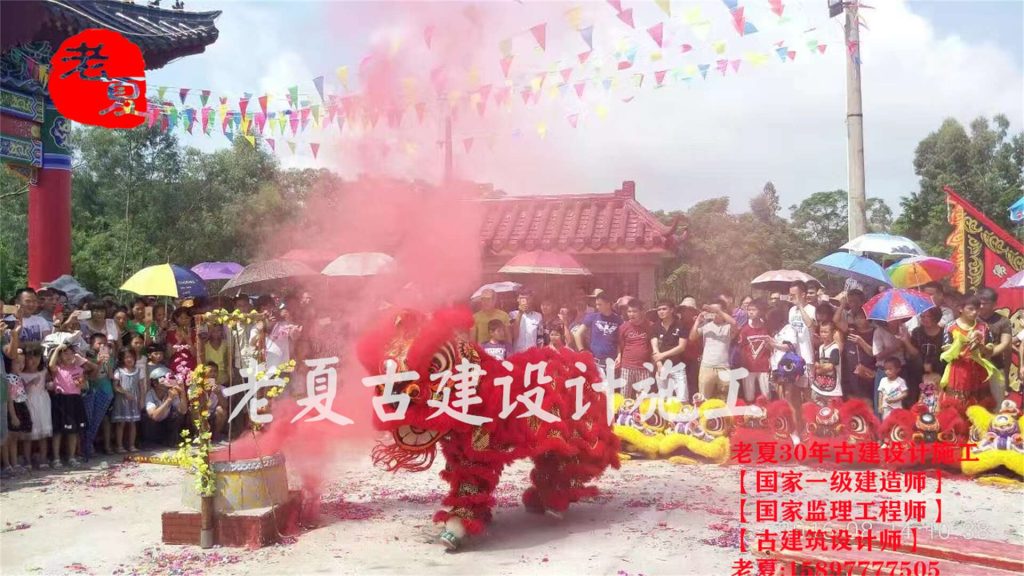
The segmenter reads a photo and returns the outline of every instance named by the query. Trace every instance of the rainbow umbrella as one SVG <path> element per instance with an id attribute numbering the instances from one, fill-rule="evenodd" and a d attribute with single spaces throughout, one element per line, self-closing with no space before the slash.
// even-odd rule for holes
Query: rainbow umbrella
<path id="1" fill-rule="evenodd" d="M 939 258 L 924 256 L 905 258 L 888 267 L 886 271 L 892 281 L 892 285 L 898 288 L 911 288 L 942 280 L 953 273 L 955 266 L 953 262 Z"/>
<path id="2" fill-rule="evenodd" d="M 892 289 L 877 295 L 864 304 L 863 309 L 867 318 L 871 320 L 887 321 L 905 319 L 916 316 L 922 312 L 935 306 L 931 297 L 920 291 L 905 289 Z"/>
<path id="3" fill-rule="evenodd" d="M 119 289 L 145 296 L 167 296 L 177 298 L 188 298 L 205 297 L 207 293 L 204 280 L 194 272 L 186 268 L 168 263 L 146 267 L 132 275 Z"/>

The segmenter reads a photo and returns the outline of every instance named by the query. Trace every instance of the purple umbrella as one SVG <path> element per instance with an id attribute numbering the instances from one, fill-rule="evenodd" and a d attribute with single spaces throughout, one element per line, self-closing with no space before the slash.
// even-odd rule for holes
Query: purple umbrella
<path id="1" fill-rule="evenodd" d="M 243 266 L 237 263 L 231 262 L 204 262 L 194 266 L 190 269 L 205 281 L 230 279 L 238 275 L 242 271 Z"/>

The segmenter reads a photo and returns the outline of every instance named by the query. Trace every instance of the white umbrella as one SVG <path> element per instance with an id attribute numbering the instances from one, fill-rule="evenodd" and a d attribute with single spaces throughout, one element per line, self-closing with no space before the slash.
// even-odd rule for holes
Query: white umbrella
<path id="1" fill-rule="evenodd" d="M 896 256 L 927 256 L 926 252 L 912 240 L 902 236 L 880 233 L 869 233 L 858 237 L 844 244 L 840 249 L 860 253 L 864 252 Z"/>
<path id="2" fill-rule="evenodd" d="M 320 272 L 324 275 L 335 277 L 343 276 L 348 277 L 361 277 L 375 275 L 393 270 L 394 260 L 390 255 L 376 252 L 361 252 L 345 254 L 333 260 Z"/>
<path id="3" fill-rule="evenodd" d="M 483 285 L 474 292 L 471 298 L 473 300 L 480 298 L 483 292 L 488 289 L 492 290 L 497 294 L 514 292 L 519 290 L 523 287 L 520 283 L 509 281 L 503 281 Z"/>
<path id="4" fill-rule="evenodd" d="M 768 290 L 784 290 L 794 282 L 814 283 L 821 286 L 821 282 L 812 276 L 799 270 L 780 269 L 766 272 L 760 275 L 751 281 L 751 286 L 756 288 Z"/>

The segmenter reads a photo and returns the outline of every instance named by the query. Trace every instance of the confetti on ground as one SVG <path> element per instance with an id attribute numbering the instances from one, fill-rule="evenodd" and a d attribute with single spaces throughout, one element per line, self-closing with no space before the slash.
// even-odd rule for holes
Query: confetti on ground
<path id="1" fill-rule="evenodd" d="M 701 543 L 717 547 L 726 548 L 739 548 L 740 542 L 740 531 L 738 527 L 733 526 L 723 523 L 715 523 L 707 525 L 709 529 L 721 532 L 716 536 L 701 540 Z"/>
<path id="2" fill-rule="evenodd" d="M 105 470 L 97 473 L 64 475 L 58 478 L 56 484 L 65 490 L 73 486 L 80 486 L 93 489 L 113 487 L 132 488 L 135 484 L 124 480 L 138 475 L 138 464 L 131 463 L 116 464 Z"/>
<path id="3" fill-rule="evenodd" d="M 4 529 L 0 532 L 7 532 L 23 530 L 30 528 L 31 524 L 24 522 L 20 522 L 12 524 L 11 522 L 7 522 Z"/>
<path id="4" fill-rule="evenodd" d="M 326 501 L 321 503 L 321 513 L 327 515 L 343 520 L 367 520 L 379 516 L 381 511 L 377 508 L 354 502 L 348 502 L 339 499 L 339 500 Z"/>
<path id="5" fill-rule="evenodd" d="M 129 567 L 123 565 L 112 572 L 116 576 L 139 576 L 153 574 L 158 574 L 170 576 L 202 576 L 208 573 L 215 574 L 217 567 L 235 564 L 241 562 L 241 556 L 234 554 L 224 554 L 220 552 L 205 552 L 191 550 L 168 552 L 161 552 L 158 548 L 152 547 L 145 550 L 139 565 Z"/>

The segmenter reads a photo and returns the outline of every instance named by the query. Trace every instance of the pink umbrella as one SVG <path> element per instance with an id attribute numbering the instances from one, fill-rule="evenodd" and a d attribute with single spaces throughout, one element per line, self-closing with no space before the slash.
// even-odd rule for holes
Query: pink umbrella
<path id="1" fill-rule="evenodd" d="M 559 252 L 539 251 L 533 251 L 518 254 L 508 261 L 499 271 L 500 273 L 513 274 L 528 274 L 566 276 L 590 276 L 591 272 L 574 259 L 571 255 Z"/>

